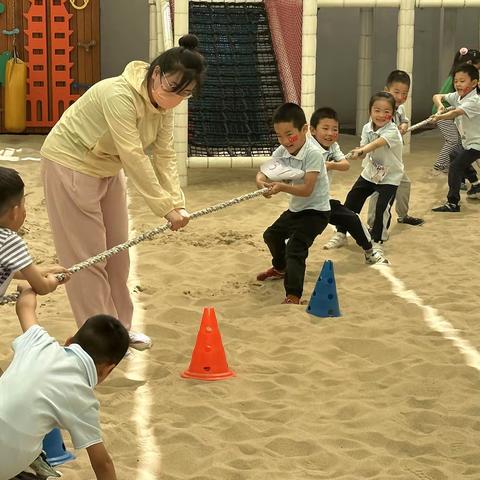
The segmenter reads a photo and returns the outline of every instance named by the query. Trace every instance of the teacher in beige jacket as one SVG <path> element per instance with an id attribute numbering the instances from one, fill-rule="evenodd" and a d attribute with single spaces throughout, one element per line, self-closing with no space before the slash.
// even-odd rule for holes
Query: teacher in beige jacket
<path id="1" fill-rule="evenodd" d="M 98 82 L 66 110 L 47 137 L 42 148 L 42 171 L 47 209 L 57 253 L 61 264 L 70 266 L 128 240 L 128 215 L 126 197 L 125 173 L 154 213 L 170 222 L 172 231 L 184 227 L 188 222 L 184 196 L 180 187 L 173 141 L 173 108 L 193 95 L 200 88 L 205 68 L 204 59 L 197 49 L 198 41 L 194 35 L 185 35 L 179 40 L 179 45 L 164 52 L 150 64 L 138 61 L 129 63 L 122 75 Z M 91 316 L 100 313 L 109 314 L 118 318 L 129 331 L 132 323 L 133 305 L 127 285 L 129 270 L 129 251 L 124 251 L 75 274 L 67 285 L 67 293 L 78 327 Z M 142 350 L 151 347 L 151 339 L 143 333 L 129 332 L 132 347 Z"/>

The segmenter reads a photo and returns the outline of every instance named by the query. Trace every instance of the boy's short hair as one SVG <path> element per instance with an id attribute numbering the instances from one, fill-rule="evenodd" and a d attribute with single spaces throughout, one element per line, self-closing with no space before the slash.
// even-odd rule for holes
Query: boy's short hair
<path id="1" fill-rule="evenodd" d="M 409 87 L 410 89 L 411 81 L 410 77 L 408 73 L 402 70 L 393 70 L 388 76 L 386 82 L 386 86 L 389 87 L 394 83 L 401 83 Z"/>
<path id="2" fill-rule="evenodd" d="M 454 77 L 456 73 L 461 72 L 466 73 L 471 79 L 472 80 L 479 80 L 479 72 L 476 67 L 471 64 L 467 63 L 466 63 L 458 65 L 454 70 L 453 73 L 453 77 Z"/>
<path id="3" fill-rule="evenodd" d="M 89 318 L 80 328 L 73 337 L 71 342 L 80 345 L 84 351 L 90 355 L 96 365 L 103 364 L 118 364 L 124 357 L 128 349 L 130 341 L 128 332 L 118 319 L 106 314 L 100 314 Z"/>
<path id="4" fill-rule="evenodd" d="M 337 112 L 333 109 L 329 107 L 321 107 L 316 110 L 312 115 L 310 121 L 310 125 L 314 128 L 316 128 L 320 121 L 326 118 L 335 120 L 337 123 L 339 122 Z"/>
<path id="5" fill-rule="evenodd" d="M 291 122 L 296 129 L 301 130 L 307 123 L 305 114 L 302 108 L 296 104 L 290 102 L 282 105 L 278 107 L 275 111 L 273 115 L 273 124 Z"/>
<path id="6" fill-rule="evenodd" d="M 4 167 L 0 167 L 0 215 L 2 215 L 11 207 L 20 202 L 24 194 L 24 183 L 17 171 L 13 169 Z"/>

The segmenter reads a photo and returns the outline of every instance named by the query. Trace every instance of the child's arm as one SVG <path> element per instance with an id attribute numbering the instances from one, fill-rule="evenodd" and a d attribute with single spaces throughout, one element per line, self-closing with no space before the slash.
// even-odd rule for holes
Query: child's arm
<path id="1" fill-rule="evenodd" d="M 434 105 L 437 109 L 437 113 L 435 115 L 441 114 L 441 113 L 445 111 L 445 106 L 443 103 L 444 98 L 447 94 L 434 94 L 432 98 Z"/>
<path id="2" fill-rule="evenodd" d="M 319 172 L 314 171 L 310 172 L 307 172 L 304 177 L 304 183 L 300 184 L 288 184 L 281 182 L 277 182 L 267 183 L 265 186 L 269 188 L 269 193 L 272 195 L 282 192 L 288 193 L 295 196 L 306 197 L 310 196 L 313 191 Z"/>
<path id="3" fill-rule="evenodd" d="M 18 289 L 20 293 L 16 303 L 16 312 L 20 322 L 21 326 L 23 332 L 26 332 L 29 328 L 38 323 L 35 310 L 37 305 L 36 294 L 31 288 L 27 287 L 19 286 Z"/>
<path id="4" fill-rule="evenodd" d="M 267 179 L 266 175 L 259 171 L 256 176 L 256 184 L 259 189 L 265 188 L 265 184 L 266 184 L 268 179 Z"/>
<path id="5" fill-rule="evenodd" d="M 405 135 L 407 133 L 409 125 L 409 123 L 410 122 L 406 121 L 401 123 L 398 125 L 399 132 L 400 130 L 401 135 Z"/>
<path id="6" fill-rule="evenodd" d="M 96 476 L 96 480 L 116 480 L 117 478 L 114 465 L 112 460 L 105 447 L 103 443 L 99 443 L 86 448 L 91 464 Z"/>
<path id="7" fill-rule="evenodd" d="M 345 171 L 349 170 L 350 166 L 350 163 L 345 157 L 339 161 L 327 161 L 325 164 L 327 170 Z"/>
<path id="8" fill-rule="evenodd" d="M 435 123 L 440 120 L 447 120 L 454 119 L 457 117 L 465 114 L 464 110 L 460 108 L 456 108 L 440 114 L 439 113 L 435 114 L 431 117 L 429 121 Z"/>
<path id="9" fill-rule="evenodd" d="M 380 137 L 375 140 L 363 146 L 354 148 L 350 153 L 352 158 L 364 158 L 366 154 L 373 152 L 373 151 L 386 145 L 389 143 L 382 137 Z"/>
<path id="10" fill-rule="evenodd" d="M 59 266 L 52 267 L 44 271 L 34 264 L 31 264 L 15 274 L 14 278 L 27 281 L 37 294 L 44 295 L 56 290 L 57 286 L 68 281 L 70 274 L 66 268 Z M 63 273 L 67 275 L 63 283 L 58 281 L 54 275 L 59 273 Z"/>

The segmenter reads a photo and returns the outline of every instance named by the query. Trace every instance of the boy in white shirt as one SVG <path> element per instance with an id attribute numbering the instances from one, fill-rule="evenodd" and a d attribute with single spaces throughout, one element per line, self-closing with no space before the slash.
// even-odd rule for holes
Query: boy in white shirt
<path id="1" fill-rule="evenodd" d="M 327 226 L 330 214 L 329 193 L 329 183 L 324 160 L 319 146 L 313 138 L 307 137 L 308 127 L 304 111 L 295 103 L 285 103 L 276 110 L 273 116 L 273 124 L 280 145 L 271 156 L 292 174 L 290 182 L 272 181 L 272 177 L 268 177 L 268 170 L 262 169 L 256 174 L 256 183 L 259 188 L 268 187 L 269 191 L 265 194 L 267 198 L 280 192 L 291 194 L 288 209 L 265 231 L 263 236 L 272 256 L 272 267 L 258 274 L 256 280 L 263 281 L 270 279 L 283 279 L 286 295 L 283 304 L 299 304 L 302 294 L 308 252 L 315 239 Z"/>
<path id="2" fill-rule="evenodd" d="M 21 292 L 16 305 L 16 311 L 24 334 L 13 341 L 14 356 L 10 365 L 0 378 L 0 480 L 7 480 L 18 475 L 38 458 L 42 450 L 43 437 L 54 428 L 63 428 L 69 431 L 75 448 L 86 448 L 93 469 L 98 480 L 117 480 L 114 465 L 102 441 L 99 418 L 99 404 L 93 392 L 94 387 L 105 379 L 126 354 L 129 344 L 129 333 L 117 319 L 106 315 L 97 315 L 88 319 L 73 337 L 68 339 L 65 347 L 60 346 L 36 321 L 36 294 L 31 288 L 20 288 Z"/>
<path id="3" fill-rule="evenodd" d="M 473 162 L 480 158 L 480 96 L 478 91 L 479 71 L 472 64 L 463 64 L 454 69 L 454 85 L 456 92 L 445 94 L 437 94 L 433 96 L 434 105 L 438 107 L 437 113 L 430 118 L 433 123 L 442 120 L 454 119 L 461 138 L 463 149 L 455 158 L 449 167 L 448 178 L 449 190 L 447 196 L 447 203 L 431 210 L 435 212 L 460 212 L 460 189 L 462 181 Z M 471 188 L 467 193 L 468 198 L 480 198 L 480 182 L 473 183 Z M 445 112 L 445 107 L 442 102 L 443 100 L 455 108 L 449 112 Z"/>

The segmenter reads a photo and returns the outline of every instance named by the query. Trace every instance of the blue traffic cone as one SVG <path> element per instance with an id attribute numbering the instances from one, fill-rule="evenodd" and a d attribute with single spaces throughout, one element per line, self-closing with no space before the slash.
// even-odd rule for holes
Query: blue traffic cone
<path id="1" fill-rule="evenodd" d="M 309 303 L 307 308 L 307 312 L 318 317 L 337 317 L 341 316 L 340 312 L 333 268 L 333 262 L 330 260 L 326 260 L 323 265 L 320 275 L 317 281 Z"/>
<path id="2" fill-rule="evenodd" d="M 63 440 L 61 432 L 58 428 L 54 428 L 51 432 L 46 435 L 43 441 L 43 449 L 46 453 L 48 463 L 52 466 L 63 464 L 76 458 L 74 455 L 66 450 Z"/>

